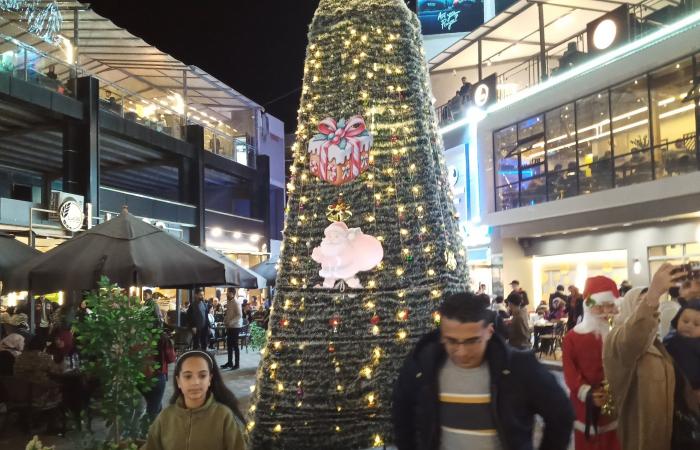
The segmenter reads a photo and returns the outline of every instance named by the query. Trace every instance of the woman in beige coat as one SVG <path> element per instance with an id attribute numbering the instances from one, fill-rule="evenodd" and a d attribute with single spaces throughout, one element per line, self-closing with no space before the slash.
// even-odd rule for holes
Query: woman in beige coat
<path id="1" fill-rule="evenodd" d="M 618 434 L 623 450 L 670 450 L 673 426 L 675 375 L 672 358 L 657 337 L 659 299 L 674 284 L 688 274 L 673 271 L 678 267 L 665 263 L 654 276 L 648 291 L 640 288 L 633 289 L 625 295 L 613 328 L 604 343 L 603 359 L 605 374 L 610 386 L 618 417 Z"/>

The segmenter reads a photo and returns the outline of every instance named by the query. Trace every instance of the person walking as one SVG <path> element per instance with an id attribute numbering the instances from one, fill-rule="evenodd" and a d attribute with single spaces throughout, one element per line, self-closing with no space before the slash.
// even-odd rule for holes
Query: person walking
<path id="1" fill-rule="evenodd" d="M 572 430 L 573 412 L 567 396 L 552 374 L 537 361 L 533 354 L 510 349 L 494 331 L 494 312 L 484 308 L 470 292 L 449 296 L 439 308 L 441 320 L 439 329 L 423 337 L 405 361 L 394 387 L 392 415 L 396 447 L 400 450 L 512 449 L 529 450 L 533 448 L 533 434 L 535 415 L 541 416 L 544 422 L 540 448 L 548 450 L 567 450 Z"/>
<path id="2" fill-rule="evenodd" d="M 184 353 L 176 363 L 175 371 L 174 392 L 169 405 L 158 416 L 149 429 L 147 439 L 141 450 L 201 449 L 214 450 L 246 450 L 246 444 L 244 434 L 244 419 L 239 409 L 236 397 L 225 385 L 211 356 L 203 351 L 195 350 Z"/>
<path id="3" fill-rule="evenodd" d="M 158 304 L 155 300 L 151 289 L 145 289 L 143 292 L 143 298 L 144 306 L 151 310 L 154 318 L 154 325 L 158 328 L 162 327 L 164 322 L 162 312 Z"/>
<path id="4" fill-rule="evenodd" d="M 42 295 L 38 297 L 35 303 L 35 309 L 34 313 L 36 330 L 34 338 L 44 343 L 48 342 L 49 335 L 54 322 L 54 315 L 60 306 L 56 303 L 50 301 Z"/>
<path id="5" fill-rule="evenodd" d="M 508 303 L 508 308 L 512 318 L 509 328 L 508 338 L 508 342 L 513 348 L 525 350 L 531 348 L 531 334 L 529 325 L 529 321 L 526 308 L 522 306 L 522 299 L 517 296 L 512 296 Z"/>
<path id="6" fill-rule="evenodd" d="M 519 296 L 522 301 L 520 302 L 520 306 L 527 308 L 529 304 L 529 299 L 528 295 L 526 291 L 522 289 L 518 280 L 512 280 L 511 285 L 512 290 L 506 299 L 506 303 L 510 303 L 512 298 L 513 299 Z"/>
<path id="7" fill-rule="evenodd" d="M 570 294 L 567 299 L 566 305 L 567 323 L 567 331 L 572 329 L 583 319 L 584 315 L 583 297 L 580 293 L 579 289 L 575 286 L 571 284 L 568 288 Z"/>
<path id="8" fill-rule="evenodd" d="M 152 362 L 147 367 L 145 374 L 147 378 L 153 378 L 154 382 L 151 387 L 142 391 L 142 394 L 146 403 L 146 412 L 151 420 L 155 419 L 162 409 L 162 401 L 166 386 L 168 375 L 168 365 L 176 361 L 176 356 L 173 344 L 167 334 L 164 331 L 160 336 Z"/>
<path id="9" fill-rule="evenodd" d="M 193 347 L 206 351 L 208 342 L 209 332 L 209 323 L 207 305 L 204 299 L 204 288 L 196 288 L 194 298 L 187 311 L 188 320 L 194 334 Z"/>
<path id="10" fill-rule="evenodd" d="M 227 297 L 226 311 L 224 317 L 224 324 L 226 328 L 227 340 L 228 359 L 227 363 L 221 366 L 222 370 L 228 368 L 234 370 L 239 368 L 240 351 L 238 339 L 242 325 L 242 309 L 236 298 L 236 288 L 228 288 L 226 293 Z M 235 353 L 235 365 L 232 357 Z"/>

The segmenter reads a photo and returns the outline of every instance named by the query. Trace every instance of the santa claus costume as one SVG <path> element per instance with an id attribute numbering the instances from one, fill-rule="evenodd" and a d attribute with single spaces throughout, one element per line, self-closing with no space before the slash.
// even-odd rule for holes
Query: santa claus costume
<path id="1" fill-rule="evenodd" d="M 587 279 L 584 291 L 584 313 L 583 320 L 565 335 L 563 342 L 563 368 L 565 381 L 569 388 L 576 415 L 575 426 L 575 450 L 620 450 L 620 445 L 616 433 L 617 423 L 614 417 L 607 416 L 593 403 L 593 393 L 600 390 L 605 379 L 602 361 L 603 342 L 610 328 L 607 315 L 594 306 L 614 306 L 619 296 L 615 281 L 603 276 L 598 276 Z"/>

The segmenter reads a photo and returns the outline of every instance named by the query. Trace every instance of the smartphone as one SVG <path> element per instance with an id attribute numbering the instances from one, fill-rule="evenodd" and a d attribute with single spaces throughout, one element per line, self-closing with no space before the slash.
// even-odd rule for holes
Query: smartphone
<path id="1" fill-rule="evenodd" d="M 681 272 L 687 273 L 685 277 L 680 280 L 682 281 L 692 279 L 700 279 L 700 262 L 692 261 L 681 265 L 672 271 L 673 274 Z"/>

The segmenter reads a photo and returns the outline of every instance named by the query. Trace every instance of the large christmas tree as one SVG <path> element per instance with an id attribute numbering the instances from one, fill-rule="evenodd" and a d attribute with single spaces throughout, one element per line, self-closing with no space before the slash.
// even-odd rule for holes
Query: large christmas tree
<path id="1" fill-rule="evenodd" d="M 437 305 L 446 295 L 467 289 L 466 262 L 446 176 L 424 56 L 418 19 L 401 0 L 321 0 L 310 28 L 289 193 L 285 233 L 267 343 L 261 363 L 248 426 L 255 449 L 360 449 L 392 442 L 390 415 L 392 387 L 405 357 L 421 336 L 435 327 Z"/>

